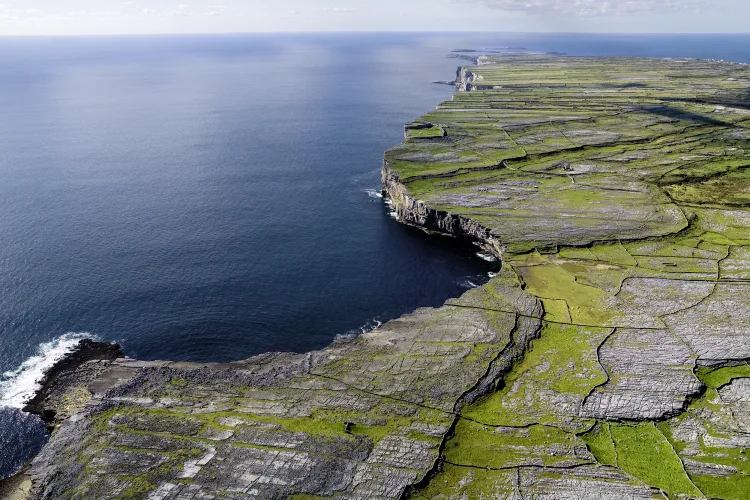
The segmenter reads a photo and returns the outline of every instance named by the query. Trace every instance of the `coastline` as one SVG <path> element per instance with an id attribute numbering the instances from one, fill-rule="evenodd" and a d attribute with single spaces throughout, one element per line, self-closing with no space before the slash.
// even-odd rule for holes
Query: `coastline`
<path id="1" fill-rule="evenodd" d="M 26 402 L 22 411 L 40 416 L 42 420 L 48 424 L 48 430 L 52 430 L 60 423 L 80 410 L 80 404 L 77 400 L 86 398 L 87 394 L 74 394 L 82 387 L 96 379 L 99 374 L 114 361 L 124 356 L 119 345 L 115 343 L 96 342 L 90 339 L 82 339 L 75 347 L 46 371 L 33 398 Z"/>
<path id="2" fill-rule="evenodd" d="M 706 323 L 703 303 L 715 309 L 745 285 L 744 277 L 722 282 L 721 264 L 745 244 L 741 229 L 727 244 L 694 236 L 695 227 L 718 227 L 710 210 L 691 205 L 690 217 L 674 202 L 681 180 L 655 188 L 635 178 L 626 194 L 595 177 L 605 203 L 590 194 L 580 220 L 548 203 L 541 213 L 564 228 L 550 237 L 548 224 L 522 226 L 505 212 L 506 195 L 495 186 L 501 208 L 490 222 L 502 219 L 505 235 L 467 215 L 478 211 L 475 201 L 491 196 L 474 188 L 474 174 L 519 175 L 504 162 L 529 158 L 534 142 L 521 149 L 506 131 L 510 145 L 495 166 L 433 167 L 408 179 L 440 203 L 425 201 L 408 189 L 388 155 L 382 171 L 384 192 L 389 196 L 400 221 L 477 242 L 504 262 L 501 273 L 489 283 L 435 309 L 420 309 L 359 337 L 302 355 L 270 353 L 232 364 L 202 364 L 109 360 L 89 383 L 93 397 L 75 417 L 63 423 L 63 433 L 35 461 L 31 474 L 39 482 L 59 474 L 77 459 L 71 443 L 93 430 L 117 444 L 119 432 L 155 427 L 159 433 L 128 445 L 146 461 L 146 451 L 157 444 L 177 454 L 168 442 L 189 439 L 198 449 L 193 456 L 172 456 L 187 471 L 149 479 L 148 487 L 169 497 L 201 487 L 218 488 L 204 472 L 219 453 L 226 459 L 265 460 L 282 449 L 298 450 L 296 458 L 282 459 L 273 473 L 252 473 L 255 480 L 245 483 L 239 470 L 216 469 L 229 474 L 220 487 L 245 488 L 237 495 L 262 496 L 284 490 L 306 495 L 360 498 L 399 498 L 433 487 L 431 479 L 448 474 L 451 489 L 466 482 L 470 468 L 484 469 L 500 483 L 510 481 L 505 470 L 518 475 L 514 489 L 526 483 L 558 493 L 603 492 L 605 487 L 639 498 L 652 495 L 659 481 L 607 462 L 595 440 L 603 427 L 625 433 L 631 425 L 671 422 L 703 403 L 714 391 L 739 390 L 742 375 L 721 386 L 704 377 L 740 366 L 750 346 L 740 332 L 729 347 L 721 339 L 729 327 L 710 325 L 698 337 L 682 324 Z M 579 212 L 582 201 L 573 195 L 590 173 L 577 165 L 552 163 L 527 175 L 548 181 L 546 196 L 561 191 Z M 675 452 L 686 480 L 680 491 L 706 496 L 694 478 L 727 471 L 699 469 Z M 577 140 L 592 142 L 579 150 L 563 146 L 563 152 L 611 147 L 612 138 L 578 130 Z M 446 136 L 409 142 L 407 146 L 439 151 L 458 129 L 454 124 Z M 537 200 L 530 180 L 503 182 L 493 178 L 497 185 Z M 648 218 L 611 208 L 631 198 L 644 203 Z M 579 484 L 571 484 L 564 472 L 546 483 L 532 473 L 576 469 Z M 582 370 L 588 378 L 559 390 L 555 383 Z M 579 343 L 569 359 L 555 347 L 573 337 Z M 529 387 L 539 393 L 540 403 L 512 399 Z M 739 226 L 744 212 L 733 207 L 721 213 Z M 128 478 L 113 488 L 134 491 L 145 486 Z M 460 69 L 466 80 L 492 82 L 492 64 L 481 79 Z M 617 150 L 611 164 L 638 161 Z M 577 222 L 593 214 L 606 218 L 600 225 Z M 548 339 L 553 339 L 545 358 L 532 365 Z M 664 250 L 663 238 L 676 238 L 676 250 Z M 510 450 L 523 445 L 529 456 L 516 458 Z M 456 443 L 466 441 L 474 452 L 466 457 Z M 746 260 L 732 261 L 742 277 Z M 593 65 L 619 61 L 575 59 Z M 466 114 L 484 102 L 468 100 Z M 666 299 L 667 293 L 688 295 L 689 299 Z M 683 439 L 676 426 L 668 439 Z M 712 351 L 699 355 L 700 345 L 709 345 Z M 529 432 L 547 432 L 541 442 Z M 680 238 L 699 239 L 692 248 Z M 468 82 L 463 91 L 482 90 Z M 500 459 L 486 453 L 504 449 Z M 440 209 L 455 202 L 458 211 Z M 125 456 L 106 459 L 118 465 Z M 92 454 L 104 450 L 89 443 Z M 529 61 L 510 58 L 521 67 Z M 660 450 L 653 460 L 665 460 Z"/>
<path id="3" fill-rule="evenodd" d="M 0 498 L 4 500 L 25 500 L 30 497 L 32 482 L 30 477 L 26 474 L 30 467 L 30 463 L 15 474 L 4 479 L 0 479 Z"/>
<path id="4" fill-rule="evenodd" d="M 382 171 L 382 178 L 383 192 L 393 204 L 397 219 L 401 223 L 464 239 L 478 245 L 501 261 L 505 250 L 504 246 L 497 238 L 493 236 L 490 230 L 475 221 L 443 211 L 433 209 L 410 196 L 407 189 L 397 176 L 391 171 L 386 158 Z"/>
<path id="5" fill-rule="evenodd" d="M 98 342 L 91 339 L 81 339 L 71 350 L 44 371 L 42 378 L 37 381 L 38 386 L 33 396 L 26 401 L 21 411 L 40 417 L 46 426 L 47 432 L 51 434 L 63 422 L 81 410 L 92 394 L 87 386 L 96 380 L 97 376 L 110 367 L 113 361 L 124 357 L 119 345 L 115 343 Z M 29 494 L 31 482 L 27 473 L 33 460 L 33 455 L 27 464 L 14 474 L 0 480 L 0 498 L 23 498 L 22 493 Z"/>
<path id="6" fill-rule="evenodd" d="M 109 392 L 133 375 L 133 370 L 176 366 L 182 369 L 202 369 L 210 366 L 231 369 L 240 364 L 268 356 L 296 356 L 296 353 L 264 353 L 248 359 L 225 363 L 176 362 L 159 360 L 149 361 L 140 361 L 126 357 L 117 343 L 101 342 L 88 338 L 82 338 L 77 345 L 51 366 L 46 369 L 33 396 L 24 405 L 21 411 L 39 416 L 46 425 L 47 431 L 51 434 L 69 418 L 84 411 L 91 402 L 93 407 Z M 502 257 L 502 246 L 492 239 L 489 231 L 473 221 L 460 218 L 453 219 L 449 213 L 437 212 L 410 198 L 398 179 L 388 168 L 388 163 L 385 158 L 381 172 L 382 192 L 389 200 L 396 201 L 397 217 L 400 223 L 413 226 L 433 234 L 458 238 L 480 247 L 501 261 Z M 36 455 L 18 472 L 0 481 L 0 494 L 13 494 L 21 498 L 19 491 L 31 495 L 31 481 L 30 470 Z M 357 337 L 338 336 L 330 343 L 331 347 L 352 341 Z M 464 59 L 473 64 L 481 64 L 481 56 L 455 55 L 459 59 Z M 456 88 L 460 91 L 472 90 L 456 81 L 438 82 Z M 463 80 L 471 78 L 471 73 L 463 72 L 459 65 L 456 76 Z"/>

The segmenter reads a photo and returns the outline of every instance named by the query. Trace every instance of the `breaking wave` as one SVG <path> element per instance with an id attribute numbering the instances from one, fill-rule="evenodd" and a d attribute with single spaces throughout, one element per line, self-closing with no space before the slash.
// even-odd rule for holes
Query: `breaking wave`
<path id="1" fill-rule="evenodd" d="M 388 207 L 388 211 L 389 215 L 390 216 L 395 219 L 398 220 L 398 215 L 396 210 L 393 205 L 393 203 L 391 199 L 386 199 L 385 202 Z"/>
<path id="2" fill-rule="evenodd" d="M 378 318 L 374 318 L 358 328 L 350 330 L 344 334 L 340 334 L 336 335 L 335 340 L 351 340 L 363 334 L 367 333 L 376 329 L 383 325 L 383 322 L 377 319 Z"/>
<path id="3" fill-rule="evenodd" d="M 380 190 L 372 189 L 366 189 L 365 191 L 371 199 L 372 198 L 377 199 L 381 199 L 383 198 L 383 194 Z"/>
<path id="4" fill-rule="evenodd" d="M 67 354 L 83 339 L 93 337 L 87 333 L 74 333 L 70 332 L 63 335 L 49 342 L 43 343 L 37 348 L 37 353 L 24 361 L 19 367 L 14 370 L 3 373 L 0 377 L 0 407 L 22 408 L 34 395 L 39 388 L 39 383 L 46 371 Z"/>
<path id="5" fill-rule="evenodd" d="M 465 278 L 458 281 L 458 285 L 462 287 L 463 288 L 470 289 L 479 287 L 482 283 L 480 281 L 473 278 Z"/>
<path id="6" fill-rule="evenodd" d="M 498 258 L 494 255 L 488 252 L 479 252 L 475 254 L 483 260 L 484 260 L 488 262 L 496 262 Z"/>

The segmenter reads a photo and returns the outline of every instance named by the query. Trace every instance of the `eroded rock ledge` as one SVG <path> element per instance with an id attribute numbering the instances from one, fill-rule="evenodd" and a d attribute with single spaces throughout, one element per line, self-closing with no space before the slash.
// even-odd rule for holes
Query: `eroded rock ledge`
<path id="1" fill-rule="evenodd" d="M 105 343 L 85 339 L 80 341 L 76 347 L 62 359 L 56 363 L 45 373 L 44 377 L 40 382 L 40 388 L 32 399 L 25 406 L 22 410 L 38 415 L 53 428 L 82 409 L 83 405 L 92 397 L 92 390 L 96 393 L 98 388 L 94 385 L 94 381 L 100 379 L 103 372 L 110 372 L 111 362 L 124 357 L 119 344 Z M 111 384 L 105 381 L 104 385 L 107 389 Z"/>
<path id="2" fill-rule="evenodd" d="M 487 89 L 461 92 L 418 121 L 426 125 L 385 156 L 383 185 L 400 220 L 475 240 L 503 258 L 503 270 L 487 284 L 435 309 L 420 309 L 359 338 L 304 355 L 268 354 L 239 363 L 206 365 L 114 359 L 84 385 L 93 398 L 59 427 L 31 468 L 34 498 L 150 498 L 154 499 L 283 498 L 745 498 L 750 486 L 750 466 L 745 451 L 750 445 L 750 193 L 747 188 L 750 163 L 750 71 L 747 66 L 707 61 L 536 56 L 483 56 L 482 65 L 458 71 Z"/>

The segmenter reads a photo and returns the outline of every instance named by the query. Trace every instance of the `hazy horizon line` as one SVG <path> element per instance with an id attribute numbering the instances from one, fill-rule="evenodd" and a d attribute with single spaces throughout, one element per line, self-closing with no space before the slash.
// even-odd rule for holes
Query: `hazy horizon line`
<path id="1" fill-rule="evenodd" d="M 206 36 L 261 35 L 326 34 L 432 34 L 505 35 L 522 35 L 526 34 L 543 35 L 614 35 L 618 36 L 637 35 L 653 35 L 658 36 L 689 35 L 724 36 L 750 35 L 750 31 L 744 32 L 702 32 L 680 31 L 653 32 L 647 31 L 620 32 L 614 31 L 605 32 L 591 31 L 500 31 L 452 30 L 326 30 L 272 31 L 230 31 L 226 32 L 216 31 L 135 33 L 131 32 L 103 33 L 82 33 L 78 34 L 64 33 L 34 34 L 0 34 L 0 39 L 7 38 L 36 38 L 59 37 L 71 38 L 78 37 L 136 37 L 159 36 Z"/>

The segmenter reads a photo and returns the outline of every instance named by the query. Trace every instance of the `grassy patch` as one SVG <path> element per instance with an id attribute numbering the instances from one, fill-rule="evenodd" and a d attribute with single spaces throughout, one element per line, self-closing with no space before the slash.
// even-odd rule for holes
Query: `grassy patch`
<path id="1" fill-rule="evenodd" d="M 435 125 L 425 128 L 406 128 L 408 138 L 429 138 L 442 137 L 445 135 L 445 131 L 442 127 Z"/>
<path id="2" fill-rule="evenodd" d="M 601 422 L 596 425 L 588 432 L 580 436 L 586 444 L 599 463 L 612 466 L 617 466 L 617 454 L 614 443 L 609 422 Z"/>
<path id="3" fill-rule="evenodd" d="M 610 429 L 617 453 L 619 467 L 649 485 L 674 494 L 682 494 L 694 497 L 703 497 L 702 493 L 695 487 L 685 472 L 679 458 L 663 434 L 651 422 L 636 424 L 610 424 Z"/>
<path id="4" fill-rule="evenodd" d="M 702 367 L 697 370 L 696 374 L 701 381 L 708 387 L 716 389 L 728 383 L 732 380 L 738 378 L 750 378 L 750 366 L 746 364 L 737 366 L 712 369 L 713 368 Z"/>
<path id="5" fill-rule="evenodd" d="M 554 465 L 586 462 L 577 457 L 576 449 L 584 448 L 584 443 L 574 434 L 552 427 L 537 425 L 519 429 L 507 428 L 494 428 L 466 420 L 460 420 L 455 429 L 456 437 L 447 443 L 445 449 L 445 457 L 450 463 L 492 468 L 504 468 L 522 465 Z"/>
<path id="6" fill-rule="evenodd" d="M 701 475 L 697 475 L 693 477 L 693 481 L 705 494 L 708 498 L 719 498 L 729 500 L 747 500 L 750 490 L 750 477 L 739 474 L 735 474 L 727 477 L 720 477 Z"/>
<path id="7" fill-rule="evenodd" d="M 551 263 L 544 265 L 523 266 L 513 265 L 527 286 L 526 290 L 533 295 L 546 299 L 563 300 L 567 302 L 573 323 L 605 327 L 611 325 L 618 312 L 607 307 L 608 295 L 602 290 L 596 287 L 582 284 L 576 280 L 576 276 L 562 267 Z"/>
<path id="8" fill-rule="evenodd" d="M 487 396 L 464 410 L 466 416 L 475 420 L 494 425 L 525 425 L 535 423 L 555 425 L 576 430 L 587 426 L 584 419 L 572 419 L 568 416 L 591 389 L 607 380 L 597 361 L 596 352 L 598 346 L 612 330 L 590 328 L 546 323 L 543 327 L 540 338 L 533 341 L 529 351 L 504 378 L 504 388 Z M 560 401 L 570 401 L 569 406 L 562 408 L 557 407 Z"/>
<path id="9" fill-rule="evenodd" d="M 458 498 L 475 500 L 487 500 L 501 498 L 511 498 L 515 491 L 511 478 L 516 476 L 516 471 L 498 471 L 461 467 L 445 463 L 440 474 L 431 480 L 426 488 L 413 494 L 410 498 L 417 499 L 445 500 Z"/>

